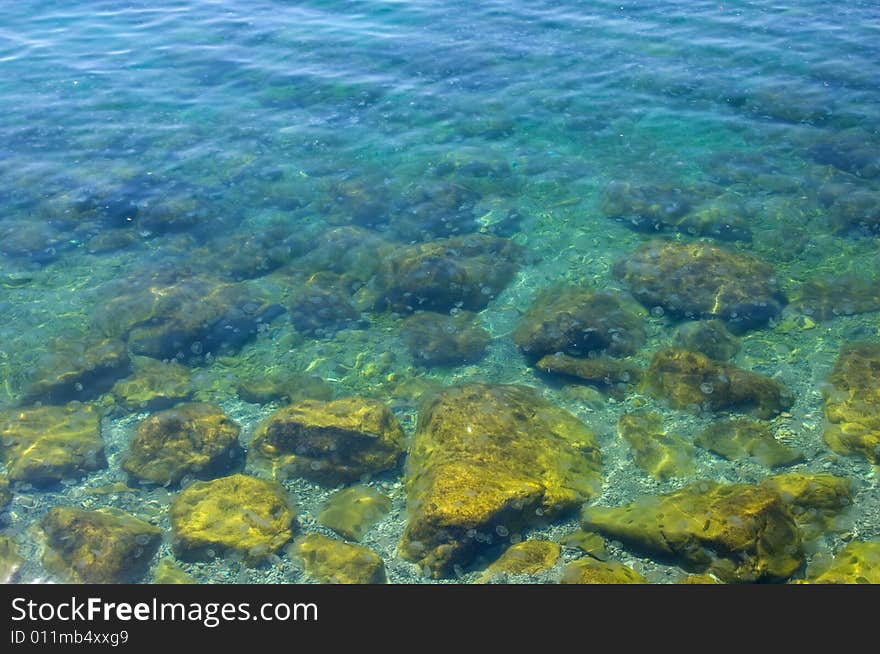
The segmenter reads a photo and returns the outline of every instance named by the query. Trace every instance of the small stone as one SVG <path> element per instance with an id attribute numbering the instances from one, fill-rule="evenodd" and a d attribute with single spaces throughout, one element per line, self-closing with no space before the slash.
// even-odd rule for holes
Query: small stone
<path id="1" fill-rule="evenodd" d="M 561 556 L 561 548 L 559 544 L 553 542 L 537 540 L 529 540 L 520 542 L 510 546 L 501 556 L 488 566 L 479 579 L 477 583 L 486 583 L 497 577 L 505 575 L 521 575 L 534 576 L 553 567 Z"/>
<path id="2" fill-rule="evenodd" d="M 543 357 L 535 364 L 535 368 L 543 373 L 577 379 L 606 390 L 614 397 L 622 399 L 628 389 L 632 388 L 640 382 L 643 373 L 642 369 L 635 363 L 603 356 L 592 358 L 577 358 L 562 354 L 551 354 Z"/>
<path id="3" fill-rule="evenodd" d="M 622 415 L 618 421 L 618 433 L 631 447 L 636 464 L 651 476 L 662 481 L 674 477 L 689 477 L 694 473 L 693 448 L 689 442 L 679 436 L 666 434 L 663 429 L 662 416 L 656 412 L 638 411 Z"/>
<path id="4" fill-rule="evenodd" d="M 560 542 L 563 546 L 577 549 L 596 559 L 604 561 L 608 558 L 608 554 L 605 543 L 605 539 L 600 535 L 596 533 L 579 530 L 563 537 Z"/>
<path id="5" fill-rule="evenodd" d="M 344 537 L 350 540 L 359 541 L 376 522 L 389 512 L 391 505 L 391 500 L 384 494 L 367 485 L 358 485 L 338 491 L 330 498 L 318 517 L 318 522 Z"/>
<path id="6" fill-rule="evenodd" d="M 561 584 L 646 584 L 647 580 L 633 569 L 623 564 L 613 561 L 602 561 L 589 557 L 583 557 L 568 564 L 563 571 Z"/>
<path id="7" fill-rule="evenodd" d="M 194 584 L 198 583 L 192 576 L 187 573 L 170 558 L 163 558 L 157 565 L 153 577 L 153 583 L 163 585 L 177 585 Z"/>
<path id="8" fill-rule="evenodd" d="M 302 559 L 306 574 L 323 584 L 383 584 L 387 582 L 384 563 L 379 555 L 367 548 L 332 539 L 319 534 L 309 534 L 297 540 L 293 548 Z"/>
<path id="9" fill-rule="evenodd" d="M 699 352 L 714 360 L 727 361 L 733 358 L 740 348 L 740 340 L 732 334 L 720 320 L 690 321 L 676 328 L 673 339 L 674 345 L 678 348 Z"/>
<path id="10" fill-rule="evenodd" d="M 148 410 L 153 411 L 164 409 L 189 399 L 192 393 L 189 368 L 175 361 L 165 362 L 148 357 L 132 357 L 133 372 L 131 376 L 116 382 L 111 391 L 120 405 L 130 411 Z"/>

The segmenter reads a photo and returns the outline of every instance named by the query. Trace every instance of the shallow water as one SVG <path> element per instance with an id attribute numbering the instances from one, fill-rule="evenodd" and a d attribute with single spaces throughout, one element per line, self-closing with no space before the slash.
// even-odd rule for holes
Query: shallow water
<path id="1" fill-rule="evenodd" d="M 128 354 L 183 362 L 190 370 L 189 399 L 215 403 L 241 427 L 240 441 L 246 450 L 258 424 L 286 401 L 248 396 L 242 387 L 272 375 L 306 375 L 324 380 L 320 399 L 365 395 L 390 405 L 411 442 L 421 400 L 440 387 L 471 382 L 525 385 L 582 420 L 595 433 L 603 458 L 603 484 L 589 503 L 611 507 L 701 480 L 753 483 L 779 471 L 826 472 L 853 479 L 853 504 L 840 523 L 806 546 L 806 562 L 829 557 L 848 542 L 880 536 L 880 492 L 870 457 L 833 452 L 826 443 L 823 392 L 842 345 L 853 340 L 880 343 L 880 14 L 875 3 L 808 0 L 790 8 L 771 2 L 449 2 L 115 1 L 56 2 L 20 0 L 0 12 L 0 308 L 0 409 L 11 412 L 36 405 L 85 400 L 99 411 L 107 464 L 47 485 L 12 479 L 10 501 L 0 521 L 24 560 L 12 578 L 20 583 L 57 578 L 44 564 L 38 525 L 52 506 L 117 507 L 161 527 L 164 540 L 139 581 L 151 582 L 158 562 L 175 555 L 168 508 L 179 488 L 135 482 L 120 468 L 140 422 L 158 410 L 125 404 L 109 389 L 122 373 L 86 377 L 59 399 L 38 382 L 87 367 L 88 349 L 103 338 L 119 338 Z M 640 293 L 612 270 L 652 237 L 675 243 L 705 242 L 768 262 L 785 299 L 779 312 L 748 325 L 732 363 L 782 382 L 794 395 L 794 404 L 768 419 L 776 438 L 802 452 L 802 462 L 773 470 L 751 458 L 732 461 L 696 447 L 692 475 L 656 480 L 639 468 L 617 429 L 619 416 L 639 408 L 661 412 L 665 430 L 691 441 L 710 423 L 741 412 L 678 409 L 641 387 L 602 388 L 541 375 L 511 337 L 540 290 L 562 284 Z M 471 234 L 507 239 L 521 249 L 511 280 L 481 288 L 485 303 L 438 299 L 439 312 L 473 310 L 490 337 L 485 356 L 441 363 L 426 361 L 401 328 L 417 293 L 389 300 L 394 280 L 381 267 L 405 247 Z M 361 540 L 383 558 L 389 582 L 433 582 L 397 550 L 407 519 L 403 466 L 364 479 L 391 497 L 391 510 Z M 307 582 L 290 547 L 258 565 L 245 565 L 237 555 L 174 562 L 199 582 Z M 338 487 L 296 476 L 283 480 L 298 514 L 294 535 L 332 532 L 316 522 L 325 500 Z M 629 360 L 645 368 L 688 316 L 649 302 L 642 308 L 645 340 Z M 687 572 L 609 538 L 608 553 L 654 582 L 678 582 Z M 558 540 L 578 527 L 576 514 L 518 530 L 514 538 Z M 803 299 L 805 281 L 840 276 L 828 310 Z M 143 330 L 197 313 L 193 331 L 157 339 Z M 456 569 L 447 581 L 473 582 L 496 550 Z M 565 547 L 556 569 L 514 581 L 556 581 L 561 565 L 582 553 Z M 709 206 L 709 223 L 680 222 Z M 265 476 L 248 462 L 245 473 Z"/>

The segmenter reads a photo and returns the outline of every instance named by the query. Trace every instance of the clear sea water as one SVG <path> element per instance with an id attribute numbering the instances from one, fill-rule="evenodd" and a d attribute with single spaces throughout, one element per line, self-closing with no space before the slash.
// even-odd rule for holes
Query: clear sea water
<path id="1" fill-rule="evenodd" d="M 192 370 L 193 398 L 217 404 L 242 427 L 243 445 L 280 401 L 246 401 L 240 383 L 280 372 L 320 377 L 336 398 L 359 394 L 386 401 L 411 436 L 423 390 L 468 381 L 526 384 L 580 418 L 598 434 L 605 461 L 604 487 L 594 501 L 609 506 L 683 486 L 688 479 L 654 480 L 637 467 L 615 427 L 621 413 L 644 406 L 662 412 L 667 429 L 690 439 L 714 417 L 675 409 L 637 392 L 612 398 L 581 384 L 551 383 L 536 373 L 511 340 L 511 333 L 539 290 L 560 283 L 625 290 L 611 267 L 651 237 L 680 242 L 706 241 L 771 262 L 788 297 L 797 298 L 803 282 L 819 275 L 853 275 L 872 288 L 880 270 L 880 8 L 875 2 L 674 0 L 447 2 L 404 1 L 158 0 L 151 2 L 18 0 L 0 5 L 0 408 L 7 410 L 47 400 L 26 395 L 36 376 L 65 372 L 51 367 L 62 349 L 83 349 L 144 307 L 116 300 L 172 276 L 242 285 L 256 299 L 277 305 L 252 336 L 226 346 L 223 333 L 189 343 L 178 358 Z M 457 364 L 425 365 L 404 345 L 399 314 L 369 303 L 380 261 L 405 245 L 471 233 L 490 234 L 516 242 L 526 253 L 516 275 L 477 315 L 491 338 L 485 357 Z M 745 333 L 734 364 L 774 377 L 795 392 L 795 405 L 773 424 L 778 436 L 805 454 L 797 469 L 852 477 L 856 490 L 847 528 L 819 539 L 808 556 L 828 556 L 848 541 L 880 535 L 880 490 L 869 460 L 833 454 L 823 440 L 822 390 L 843 342 L 856 339 L 880 342 L 879 307 L 820 320 L 790 306 L 768 324 Z M 166 536 L 153 564 L 172 556 L 167 507 L 177 489 L 133 484 L 119 467 L 137 427 L 152 411 L 120 407 L 98 394 L 108 467 L 46 487 L 16 482 L 0 525 L 25 560 L 12 578 L 25 583 L 53 578 L 43 567 L 36 526 L 51 506 L 117 507 L 160 525 Z M 732 198 L 752 238 L 737 240 L 669 228 L 635 230 L 626 216 L 611 216 L 603 201 L 615 184 L 654 189 L 662 205 L 669 197 Z M 287 303 L 310 275 L 329 271 L 360 314 L 358 321 L 297 330 Z M 392 510 L 362 541 L 383 557 L 390 582 L 430 582 L 395 550 L 407 518 L 400 470 L 369 481 L 392 498 Z M 200 582 L 299 582 L 306 577 L 284 550 L 260 567 L 225 558 L 175 563 Z M 298 508 L 298 533 L 326 532 L 315 519 L 333 488 L 294 478 L 284 482 Z M 730 461 L 698 450 L 697 475 L 722 481 L 756 482 L 771 472 L 754 461 Z M 684 571 L 610 543 L 610 554 L 656 582 L 677 581 Z M 643 365 L 670 339 L 678 320 L 646 306 L 647 343 L 634 358 Z M 829 192 L 869 198 L 853 229 L 836 229 Z M 577 527 L 574 517 L 522 535 L 557 540 Z"/>

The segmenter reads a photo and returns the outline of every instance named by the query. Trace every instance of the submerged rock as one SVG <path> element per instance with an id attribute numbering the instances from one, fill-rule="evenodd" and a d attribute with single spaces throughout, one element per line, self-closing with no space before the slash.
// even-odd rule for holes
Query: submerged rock
<path id="1" fill-rule="evenodd" d="M 155 569 L 153 576 L 153 584 L 166 584 L 177 585 L 196 584 L 197 582 L 194 578 L 183 570 L 171 557 L 160 560 Z"/>
<path id="2" fill-rule="evenodd" d="M 576 288 L 553 288 L 541 293 L 525 314 L 513 334 L 514 341 L 528 358 L 534 361 L 546 355 L 561 353 L 577 357 L 606 353 L 612 355 L 627 355 L 635 353 L 645 342 L 644 312 L 634 303 L 618 292 Z"/>
<path id="3" fill-rule="evenodd" d="M 239 474 L 213 480 L 193 483 L 175 497 L 169 510 L 176 555 L 186 560 L 208 559 L 229 554 L 240 556 L 249 564 L 258 563 L 275 552 L 291 539 L 295 513 L 284 488 L 278 484 Z"/>
<path id="4" fill-rule="evenodd" d="M 404 453 L 404 433 L 397 419 L 388 407 L 378 401 L 357 397 L 351 397 L 328 402 L 306 400 L 277 410 L 259 425 L 249 451 L 249 460 L 259 465 L 267 465 L 276 476 L 303 476 L 324 483 L 345 483 L 394 468 L 398 465 Z"/>
<path id="5" fill-rule="evenodd" d="M 485 583 L 495 580 L 505 580 L 508 575 L 521 575 L 534 576 L 555 566 L 561 555 L 561 548 L 559 544 L 550 541 L 530 540 L 511 545 L 501 556 L 488 566 L 477 582 Z"/>
<path id="6" fill-rule="evenodd" d="M 148 357 L 132 357 L 134 371 L 132 375 L 115 383 L 111 391 L 118 404 L 130 411 L 145 410 L 153 411 L 167 408 L 190 398 L 193 390 L 190 384 L 190 369 L 175 361 L 162 361 Z"/>
<path id="7" fill-rule="evenodd" d="M 721 484 L 709 481 L 699 481 L 668 494 L 641 498 L 630 504 L 615 508 L 585 507 L 582 518 L 584 528 L 597 531 L 635 549 L 699 572 L 709 571 L 727 582 L 784 581 L 800 569 L 804 562 L 800 533 L 789 508 L 775 492 L 761 487 L 743 484 Z"/>
<path id="8" fill-rule="evenodd" d="M 746 458 L 752 458 L 768 467 L 787 465 L 803 461 L 803 455 L 796 450 L 776 440 L 768 424 L 752 420 L 736 419 L 715 422 L 698 434 L 695 440 L 696 444 L 729 460 L 738 460 Z"/>
<path id="9" fill-rule="evenodd" d="M 401 327 L 402 337 L 415 361 L 428 366 L 457 364 L 477 361 L 484 355 L 491 338 L 489 332 L 477 324 L 477 316 L 470 312 L 462 311 L 451 315 L 428 312 L 418 312 L 407 318 Z"/>
<path id="10" fill-rule="evenodd" d="M 880 343 L 853 342 L 844 344 L 826 385 L 823 389 L 825 415 L 830 424 L 825 429 L 824 438 L 829 447 L 836 452 L 847 455 L 857 454 L 865 457 L 874 464 L 880 463 Z"/>
<path id="11" fill-rule="evenodd" d="M 764 325 L 779 314 L 787 301 L 775 272 L 770 265 L 747 253 L 728 251 L 703 242 L 683 243 L 654 241 L 643 245 L 614 265 L 614 275 L 626 283 L 635 297 L 646 307 L 653 308 L 658 306 L 676 317 L 695 318 L 717 318 L 723 320 L 729 329 L 737 333 Z"/>
<path id="12" fill-rule="evenodd" d="M 384 562 L 378 554 L 365 547 L 336 540 L 314 533 L 299 538 L 293 547 L 302 560 L 307 575 L 323 584 L 387 584 Z"/>
<path id="13" fill-rule="evenodd" d="M 407 465 L 406 478 L 408 521 L 400 546 L 401 556 L 416 562 L 434 578 L 453 574 L 456 566 L 467 566 L 481 550 L 531 525 L 542 523 L 573 509 L 593 494 L 601 480 L 600 456 L 592 433 L 574 416 L 540 398 L 531 388 L 518 386 L 472 384 L 447 388 L 423 404 Z"/>
<path id="14" fill-rule="evenodd" d="M 700 353 L 672 348 L 667 348 L 656 352 L 645 376 L 645 389 L 656 397 L 667 400 L 673 408 L 699 411 L 703 410 L 716 411 L 728 410 L 753 412 L 760 419 L 769 419 L 791 407 L 794 399 L 790 391 L 776 381 L 762 375 L 736 367 L 731 364 L 715 361 Z"/>
<path id="15" fill-rule="evenodd" d="M 395 311 L 427 310 L 445 312 L 458 308 L 474 311 L 482 310 L 512 279 L 518 267 L 520 248 L 510 240 L 486 235 L 474 234 L 466 236 L 439 240 L 400 247 L 384 259 L 379 274 L 379 284 L 385 302 Z"/>
<path id="16" fill-rule="evenodd" d="M 587 554 L 591 557 L 603 561 L 608 559 L 608 553 L 606 547 L 605 539 L 597 533 L 578 530 L 563 537 L 560 541 L 561 545 L 579 550 Z"/>
<path id="17" fill-rule="evenodd" d="M 302 334 L 319 337 L 331 336 L 341 329 L 359 326 L 362 320 L 361 314 L 352 303 L 350 290 L 345 279 L 333 273 L 315 273 L 295 289 L 290 298 L 288 307 L 293 325 Z"/>
<path id="18" fill-rule="evenodd" d="M 333 389 L 331 385 L 319 377 L 307 374 L 290 372 L 282 368 L 269 371 L 260 371 L 261 374 L 240 379 L 237 385 L 237 391 L 240 398 L 246 402 L 265 404 L 275 401 L 285 400 L 293 402 L 309 399 L 326 401 L 333 398 Z"/>
<path id="19" fill-rule="evenodd" d="M 707 320 L 703 321 L 686 322 L 676 328 L 673 338 L 674 347 L 698 352 L 718 361 L 727 361 L 733 358 L 740 348 L 740 342 L 738 338 L 730 333 L 722 321 L 718 320 Z"/>
<path id="20" fill-rule="evenodd" d="M 10 538 L 4 535 L 0 535 L 0 584 L 7 584 L 12 583 L 13 579 L 24 562 L 23 558 L 19 553 L 18 549 L 14 541 Z M 0 504 L 1 509 L 3 504 Z"/>
<path id="21" fill-rule="evenodd" d="M 0 476 L 0 511 L 3 511 L 12 499 L 12 494 L 9 488 L 9 483 L 5 473 Z"/>
<path id="22" fill-rule="evenodd" d="M 540 372 L 576 379 L 609 391 L 616 397 L 622 397 L 629 388 L 639 383 L 643 370 L 636 364 L 629 361 L 614 359 L 609 357 L 577 358 L 562 354 L 551 354 L 541 358 L 534 366 Z"/>
<path id="23" fill-rule="evenodd" d="M 359 541 L 377 521 L 387 514 L 391 507 L 391 501 L 389 497 L 367 485 L 359 485 L 339 490 L 332 495 L 318 516 L 318 522 L 347 539 Z"/>
<path id="24" fill-rule="evenodd" d="M 688 477 L 694 473 L 693 448 L 689 442 L 679 436 L 665 434 L 661 415 L 655 412 L 637 411 L 623 414 L 618 421 L 618 433 L 631 447 L 636 464 L 651 476 L 657 479 L 663 480 L 673 477 Z"/>
<path id="25" fill-rule="evenodd" d="M 22 402 L 26 404 L 37 402 L 60 404 L 75 400 L 86 401 L 97 397 L 111 388 L 116 380 L 129 374 L 129 356 L 124 342 L 113 338 L 96 341 L 88 338 L 59 338 L 52 346 L 48 354 L 38 361 L 30 383 L 23 393 Z"/>
<path id="26" fill-rule="evenodd" d="M 880 234 L 880 192 L 864 189 L 858 189 L 836 199 L 829 208 L 830 226 L 835 233 L 841 235 L 875 235 Z"/>
<path id="27" fill-rule="evenodd" d="M 564 568 L 561 584 L 644 584 L 648 583 L 644 577 L 630 567 L 615 561 L 602 561 L 589 557 L 583 557 L 570 563 Z"/>
<path id="28" fill-rule="evenodd" d="M 817 163 L 829 165 L 862 178 L 870 179 L 880 176 L 880 158 L 876 141 L 871 134 L 857 130 L 843 131 L 838 131 L 824 138 L 818 143 L 809 149 L 809 153 Z"/>
<path id="29" fill-rule="evenodd" d="M 797 473 L 793 472 L 768 477 L 761 481 L 760 485 L 774 491 L 788 504 L 805 540 L 812 540 L 826 533 L 843 530 L 845 522 L 840 519 L 842 514 L 852 503 L 852 491 L 850 479 L 825 473 Z"/>
<path id="30" fill-rule="evenodd" d="M 407 189 L 396 203 L 390 221 L 390 228 L 400 240 L 407 242 L 415 240 L 431 240 L 440 237 L 447 237 L 476 231 L 477 226 L 474 207 L 480 198 L 479 194 L 460 184 L 441 180 L 433 180 L 416 184 Z"/>
<path id="31" fill-rule="evenodd" d="M 223 474 L 241 457 L 241 449 L 238 443 L 239 428 L 219 407 L 204 403 L 187 403 L 152 415 L 140 422 L 127 454 L 122 463 L 122 469 L 139 479 L 163 485 L 178 484 L 184 477 L 207 478 Z"/>
<path id="32" fill-rule="evenodd" d="M 846 316 L 876 311 L 880 310 L 880 287 L 874 278 L 851 275 L 826 275 L 807 280 L 799 289 L 797 298 L 791 303 L 794 309 L 818 321 L 825 321 L 840 316 Z"/>
<path id="33" fill-rule="evenodd" d="M 162 540 L 161 529 L 115 508 L 104 508 L 96 510 L 87 510 L 71 507 L 53 507 L 40 522 L 46 541 L 42 561 L 45 568 L 61 577 L 68 583 L 132 583 L 145 575 Z"/>
<path id="34" fill-rule="evenodd" d="M 833 560 L 824 565 L 812 567 L 810 571 L 809 582 L 823 584 L 880 584 L 880 540 L 876 539 L 871 541 L 854 541 L 848 544 L 834 556 Z"/>
<path id="35" fill-rule="evenodd" d="M 103 441 L 99 429 L 100 415 L 93 406 L 72 403 L 65 406 L 43 406 L 0 412 L 0 446 L 10 480 L 40 485 L 46 485 L 73 478 L 81 477 L 106 466 Z"/>

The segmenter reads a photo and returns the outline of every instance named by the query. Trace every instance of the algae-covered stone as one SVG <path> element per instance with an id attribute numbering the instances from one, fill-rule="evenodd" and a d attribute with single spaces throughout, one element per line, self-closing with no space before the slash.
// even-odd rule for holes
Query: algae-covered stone
<path id="1" fill-rule="evenodd" d="M 358 485 L 337 491 L 327 502 L 318 517 L 318 522 L 344 537 L 351 540 L 359 541 L 370 528 L 390 510 L 391 500 L 384 494 L 369 486 L 363 485 Z"/>
<path id="2" fill-rule="evenodd" d="M 14 541 L 10 538 L 4 535 L 0 535 L 0 584 L 6 584 L 11 583 L 24 561 L 23 557 L 19 554 L 18 549 Z"/>
<path id="3" fill-rule="evenodd" d="M 717 320 L 686 322 L 677 328 L 674 335 L 674 345 L 678 348 L 699 352 L 713 359 L 720 361 L 728 361 L 738 352 L 740 345 L 739 339 L 728 330 L 722 321 Z"/>
<path id="4" fill-rule="evenodd" d="M 614 275 L 626 283 L 635 297 L 648 308 L 660 307 L 676 317 L 722 319 L 733 332 L 739 332 L 765 324 L 780 313 L 787 301 L 774 270 L 769 264 L 747 253 L 729 251 L 703 242 L 685 243 L 653 241 L 642 246 L 615 264 Z"/>
<path id="5" fill-rule="evenodd" d="M 452 574 L 457 565 L 465 566 L 484 548 L 526 527 L 552 519 L 576 507 L 593 494 L 601 480 L 599 452 L 593 434 L 574 416 L 539 397 L 531 388 L 518 386 L 471 384 L 451 387 L 428 399 L 420 409 L 417 429 L 408 459 L 406 484 L 409 519 L 399 548 L 404 557 L 415 562 L 436 578 Z"/>
<path id="6" fill-rule="evenodd" d="M 811 569 L 809 579 L 812 583 L 827 584 L 880 584 L 880 540 L 869 541 L 854 541 L 846 545 L 841 551 L 836 554 L 831 562 L 824 566 L 817 566 L 817 569 Z"/>
<path id="7" fill-rule="evenodd" d="M 53 507 L 44 517 L 40 523 L 46 539 L 45 548 L 42 560 L 45 568 L 70 583 L 131 583 L 143 576 L 149 568 L 151 560 L 161 542 L 161 530 L 157 527 L 117 509 L 109 508 L 91 510 L 69 507 Z"/>
<path id="8" fill-rule="evenodd" d="M 389 408 L 379 401 L 357 397 L 351 397 L 328 402 L 306 400 L 277 410 L 259 425 L 248 455 L 251 461 L 268 464 L 274 474 L 281 476 L 296 475 L 330 483 L 344 483 L 397 467 L 404 452 L 404 434 L 401 426 Z"/>
<path id="9" fill-rule="evenodd" d="M 880 343 L 865 343 L 856 342 L 844 344 L 827 384 L 823 390 L 825 415 L 830 424 L 826 427 L 824 438 L 829 447 L 840 454 L 857 454 L 865 457 L 874 464 L 880 463 Z"/>
<path id="10" fill-rule="evenodd" d="M 0 446 L 7 469 L 8 478 L 13 481 L 28 482 L 37 485 L 47 485 L 66 479 L 80 477 L 106 466 L 104 447 L 99 428 L 100 416 L 94 406 L 71 403 L 64 406 L 47 406 L 10 410 L 0 412 Z"/>
<path id="11" fill-rule="evenodd" d="M 153 583 L 158 584 L 168 584 L 175 585 L 196 584 L 197 581 L 176 564 L 172 558 L 165 558 L 160 560 L 155 569 L 153 576 Z"/>
<path id="12" fill-rule="evenodd" d="M 729 460 L 738 460 L 751 457 L 765 466 L 771 467 L 794 464 L 803 460 L 803 455 L 796 450 L 778 441 L 766 423 L 743 419 L 734 419 L 715 422 L 698 434 L 695 440 L 696 444 Z"/>
<path id="13" fill-rule="evenodd" d="M 714 585 L 722 583 L 715 577 L 707 573 L 702 574 L 693 574 L 689 575 L 679 582 L 680 584 L 689 585 Z"/>
<path id="14" fill-rule="evenodd" d="M 323 584 L 384 584 L 387 580 L 383 561 L 379 555 L 365 547 L 331 539 L 319 534 L 309 534 L 297 540 L 294 546 L 295 551 L 302 560 L 307 575 Z"/>
<path id="15" fill-rule="evenodd" d="M 526 575 L 533 576 L 551 568 L 555 565 L 561 554 L 561 548 L 559 544 L 550 541 L 531 540 L 520 542 L 510 546 L 499 558 L 489 565 L 477 582 L 485 583 L 493 579 L 509 575 Z"/>
<path id="16" fill-rule="evenodd" d="M 564 568 L 561 584 L 644 584 L 648 583 L 644 577 L 630 567 L 615 561 L 602 561 L 589 557 L 583 557 L 570 563 Z"/>
<path id="17" fill-rule="evenodd" d="M 12 494 L 9 488 L 9 483 L 5 474 L 0 474 L 0 510 L 1 512 L 12 499 Z"/>
<path id="18" fill-rule="evenodd" d="M 189 399 L 192 393 L 189 368 L 175 361 L 162 361 L 148 357 L 132 357 L 133 371 L 131 376 L 116 382 L 112 389 L 112 393 L 120 405 L 131 411 L 140 410 L 160 410 Z"/>
<path id="19" fill-rule="evenodd" d="M 24 391 L 21 402 L 28 404 L 39 401 L 44 403 L 61 404 L 73 401 L 85 401 L 93 399 L 110 389 L 116 380 L 129 373 L 129 358 L 125 343 L 119 339 L 111 338 L 98 341 L 77 337 L 59 339 L 53 344 L 49 352 L 36 363 L 31 382 Z"/>
<path id="20" fill-rule="evenodd" d="M 844 235 L 848 234 L 861 235 L 875 235 L 880 234 L 880 192 L 872 189 L 859 189 L 838 198 L 829 208 L 828 212 L 831 226 L 836 234 Z"/>
<path id="21" fill-rule="evenodd" d="M 769 477 L 761 481 L 760 485 L 777 493 L 788 504 L 805 540 L 811 540 L 823 534 L 844 529 L 846 524 L 841 521 L 841 515 L 852 503 L 852 491 L 850 479 L 825 473 L 796 473 L 792 472 Z"/>
<path id="22" fill-rule="evenodd" d="M 347 280 L 341 276 L 330 272 L 322 272 L 312 275 L 296 287 L 289 300 L 289 310 L 294 327 L 302 334 L 318 337 L 331 336 L 342 329 L 358 326 L 361 320 L 361 315 L 352 302 L 351 293 Z"/>
<path id="23" fill-rule="evenodd" d="M 386 302 L 393 310 L 402 311 L 426 310 L 445 312 L 458 308 L 473 311 L 482 310 L 512 279 L 518 267 L 520 247 L 507 239 L 486 235 L 473 234 L 404 246 L 391 253 L 383 262 L 378 278 Z"/>
<path id="24" fill-rule="evenodd" d="M 569 287 L 565 288 L 552 288 L 541 293 L 525 314 L 513 334 L 514 341 L 530 360 L 535 361 L 546 355 L 559 353 L 579 357 L 604 353 L 612 355 L 626 355 L 635 353 L 645 342 L 644 313 L 635 303 L 616 292 Z"/>
<path id="25" fill-rule="evenodd" d="M 285 399 L 290 402 L 294 402 L 308 399 L 326 401 L 333 398 L 333 389 L 331 385 L 319 377 L 301 373 L 293 373 L 283 370 L 276 370 L 239 379 L 237 385 L 238 394 L 241 399 L 247 402 L 262 404 Z"/>
<path id="26" fill-rule="evenodd" d="M 629 388 L 635 385 L 640 381 L 642 374 L 642 369 L 633 362 L 604 356 L 585 358 L 578 358 L 563 354 L 551 354 L 542 357 L 535 365 L 536 369 L 546 374 L 555 375 L 578 380 L 603 389 L 615 396 L 622 397 Z"/>
<path id="27" fill-rule="evenodd" d="M 731 364 L 715 361 L 700 353 L 666 347 L 655 354 L 645 376 L 645 389 L 656 397 L 667 400 L 673 408 L 699 411 L 704 410 L 715 411 L 728 410 L 752 412 L 759 418 L 768 419 L 790 408 L 795 400 L 790 391 L 774 380 L 757 373 L 741 369 Z"/>
<path id="28" fill-rule="evenodd" d="M 836 317 L 866 313 L 880 310 L 880 287 L 873 276 L 847 275 L 824 275 L 807 280 L 802 284 L 792 305 L 798 311 L 818 321 L 830 320 Z"/>
<path id="29" fill-rule="evenodd" d="M 635 549 L 681 565 L 690 571 L 709 571 L 726 581 L 783 581 L 800 569 L 804 562 L 800 533 L 788 506 L 776 492 L 758 486 L 742 484 L 722 484 L 710 481 L 700 481 L 665 495 L 643 497 L 628 505 L 613 508 L 585 507 L 582 517 L 584 529 L 597 531 Z"/>
<path id="30" fill-rule="evenodd" d="M 608 557 L 608 553 L 606 548 L 605 539 L 597 533 L 578 530 L 563 537 L 560 542 L 563 546 L 577 549 L 596 559 L 605 561 Z"/>
<path id="31" fill-rule="evenodd" d="M 176 555 L 186 560 L 209 559 L 216 555 L 231 553 L 242 556 L 247 563 L 257 563 L 274 553 L 290 540 L 295 514 L 285 490 L 279 484 L 239 474 L 213 480 L 194 483 L 179 493 L 170 506 L 170 516 Z"/>
<path id="32" fill-rule="evenodd" d="M 402 337 L 415 361 L 425 365 L 443 365 L 464 363 L 477 361 L 483 356 L 490 341 L 490 333 L 476 323 L 476 315 L 466 311 L 461 311 L 451 315 L 430 312 L 419 312 L 405 319 L 401 329 Z"/>
<path id="33" fill-rule="evenodd" d="M 178 483 L 185 475 L 200 478 L 214 476 L 225 473 L 240 455 L 238 440 L 240 429 L 219 407 L 205 403 L 187 403 L 152 415 L 140 422 L 136 435 L 122 464 L 123 470 L 140 479 L 163 485 Z"/>
<path id="34" fill-rule="evenodd" d="M 663 428 L 662 416 L 655 412 L 637 411 L 622 415 L 618 421 L 618 433 L 631 447 L 636 464 L 654 478 L 664 480 L 673 477 L 687 477 L 694 473 L 693 448 L 689 442 L 679 436 L 666 434 Z"/>

